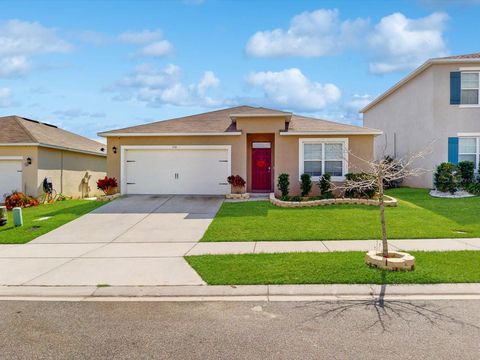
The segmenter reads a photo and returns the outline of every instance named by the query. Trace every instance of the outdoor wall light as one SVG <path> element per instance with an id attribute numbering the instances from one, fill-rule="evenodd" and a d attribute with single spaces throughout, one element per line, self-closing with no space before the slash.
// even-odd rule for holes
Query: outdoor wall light
<path id="1" fill-rule="evenodd" d="M 106 151 L 104 150 L 106 149 L 102 147 L 100 150 L 102 152 Z"/>
<path id="2" fill-rule="evenodd" d="M 27 165 L 31 165 L 32 163 L 32 158 L 31 157 L 27 157 L 26 161 Z"/>
<path id="3" fill-rule="evenodd" d="M 117 149 L 116 146 L 114 146 L 113 145 L 112 150 L 115 155 L 117 153 Z"/>

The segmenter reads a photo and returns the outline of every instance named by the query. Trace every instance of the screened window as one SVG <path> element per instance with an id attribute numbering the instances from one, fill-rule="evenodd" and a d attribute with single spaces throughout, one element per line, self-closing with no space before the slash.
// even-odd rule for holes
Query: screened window
<path id="1" fill-rule="evenodd" d="M 345 153 L 345 142 L 324 142 L 308 140 L 302 143 L 303 159 L 303 169 L 299 169 L 301 173 L 306 173 L 312 176 L 316 180 L 324 174 L 329 174 L 333 177 L 344 177 Z"/>
<path id="2" fill-rule="evenodd" d="M 467 137 L 463 138 L 459 138 L 459 156 L 458 161 L 470 161 L 474 163 L 474 167 L 477 173 L 479 169 L 480 153 L 480 138 L 472 137 Z"/>
<path id="3" fill-rule="evenodd" d="M 480 73 L 476 72 L 461 72 L 461 104 L 472 105 L 479 105 L 480 78 Z"/>

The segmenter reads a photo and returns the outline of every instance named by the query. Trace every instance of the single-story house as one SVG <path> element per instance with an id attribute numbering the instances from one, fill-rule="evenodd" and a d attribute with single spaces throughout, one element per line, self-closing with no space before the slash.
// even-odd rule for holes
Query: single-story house
<path id="1" fill-rule="evenodd" d="M 56 126 L 17 116 L 0 117 L 0 201 L 3 201 L 4 194 L 8 194 L 15 190 L 37 197 L 43 194 L 43 179 L 48 178 L 53 182 L 53 187 L 58 194 L 63 194 L 77 198 L 95 195 L 99 193 L 96 187 L 96 180 L 106 175 L 106 152 L 105 145 L 59 128 Z"/>
<path id="2" fill-rule="evenodd" d="M 333 181 L 342 181 L 346 173 L 361 171 L 365 164 L 360 159 L 374 159 L 374 137 L 382 133 L 378 130 L 301 116 L 287 112 L 258 107 L 240 106 L 194 115 L 98 133 L 107 139 L 107 174 L 119 180 L 119 191 L 123 194 L 226 194 L 232 192 L 227 180 L 228 175 L 240 175 L 247 181 L 246 191 L 265 193 L 277 191 L 277 179 L 280 173 L 289 173 L 291 194 L 298 194 L 300 175 L 308 172 L 316 182 L 323 173 L 331 173 Z"/>

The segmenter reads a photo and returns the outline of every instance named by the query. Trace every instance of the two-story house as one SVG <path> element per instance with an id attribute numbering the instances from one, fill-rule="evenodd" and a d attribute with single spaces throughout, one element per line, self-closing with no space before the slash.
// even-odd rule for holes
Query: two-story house
<path id="1" fill-rule="evenodd" d="M 375 139 L 375 155 L 377 159 L 387 155 L 399 158 L 423 150 L 431 143 L 431 154 L 418 162 L 417 166 L 430 171 L 421 176 L 405 180 L 405 185 L 417 187 L 431 188 L 433 184 L 433 172 L 440 163 L 448 161 L 454 163 L 466 160 L 475 162 L 475 172 L 479 172 L 480 152 L 480 103 L 479 99 L 480 81 L 480 53 L 430 59 L 361 110 L 364 116 L 364 126 L 380 129 L 385 133 Z"/>

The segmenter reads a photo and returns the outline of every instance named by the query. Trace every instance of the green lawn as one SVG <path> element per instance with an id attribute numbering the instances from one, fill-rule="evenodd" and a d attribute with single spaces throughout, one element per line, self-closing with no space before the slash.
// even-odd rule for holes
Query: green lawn
<path id="1" fill-rule="evenodd" d="M 12 212 L 8 211 L 8 222 L 6 226 L 0 227 L 0 244 L 19 244 L 26 243 L 41 235 L 42 235 L 93 210 L 103 205 L 103 202 L 82 200 L 69 200 L 65 201 L 61 201 L 51 204 L 46 204 L 35 207 L 27 208 L 23 209 L 24 227 L 13 228 Z M 40 221 L 35 220 L 44 217 L 50 217 L 49 219 Z"/>
<path id="2" fill-rule="evenodd" d="M 408 272 L 390 272 L 368 267 L 364 262 L 365 252 L 302 253 L 264 254 L 221 255 L 190 256 L 185 259 L 200 275 L 210 285 L 243 285 L 266 284 L 416 284 L 451 283 L 471 283 L 480 282 L 480 251 L 454 251 L 450 252 L 411 252 L 416 258 L 416 267 L 414 271 Z"/>
<path id="3" fill-rule="evenodd" d="M 266 201 L 250 202 L 225 202 L 201 240 L 204 241 L 263 241 L 286 240 L 330 240 L 353 239 L 380 239 L 379 211 L 377 207 L 362 205 L 334 205 L 309 208 L 279 208 Z M 386 193 L 400 200 L 397 208 L 387 208 L 386 216 L 388 235 L 390 239 L 480 237 L 480 197 L 459 199 L 440 199 L 429 196 L 428 190 L 408 188 L 392 189 Z"/>

